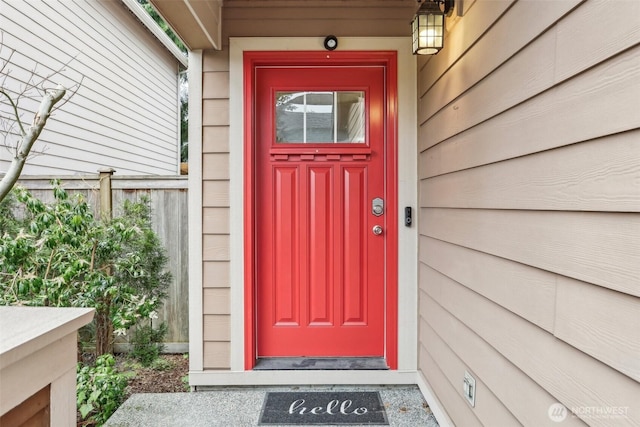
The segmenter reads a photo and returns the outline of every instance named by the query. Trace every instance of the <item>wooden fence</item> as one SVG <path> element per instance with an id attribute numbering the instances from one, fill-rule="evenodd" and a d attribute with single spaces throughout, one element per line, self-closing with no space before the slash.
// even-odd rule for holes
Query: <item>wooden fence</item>
<path id="1" fill-rule="evenodd" d="M 107 190 L 110 181 L 110 196 L 113 214 L 117 215 L 124 200 L 137 200 L 143 195 L 147 195 L 150 200 L 152 212 L 152 227 L 159 237 L 167 251 L 168 259 L 167 267 L 173 277 L 169 290 L 169 295 L 163 307 L 159 312 L 157 322 L 167 321 L 168 333 L 165 340 L 166 352 L 188 352 L 188 211 L 187 176 L 120 176 L 104 173 L 100 175 L 64 176 L 55 178 L 61 180 L 64 188 L 70 193 L 82 193 L 94 209 L 94 213 L 99 214 L 101 207 L 110 199 Z M 39 176 L 21 178 L 18 184 L 31 191 L 33 195 L 44 201 L 53 201 L 53 194 L 50 182 L 54 177 Z M 122 344 L 116 343 L 116 349 L 123 348 Z"/>

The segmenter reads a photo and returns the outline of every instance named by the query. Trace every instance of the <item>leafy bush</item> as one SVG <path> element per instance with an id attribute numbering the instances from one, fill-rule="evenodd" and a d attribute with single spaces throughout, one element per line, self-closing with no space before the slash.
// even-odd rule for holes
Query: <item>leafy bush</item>
<path id="1" fill-rule="evenodd" d="M 96 311 L 96 356 L 112 352 L 113 333 L 124 335 L 127 329 L 145 318 L 153 318 L 166 293 L 171 274 L 163 271 L 167 258 L 158 238 L 151 228 L 149 199 L 138 202 L 125 202 L 121 216 L 113 218 L 96 218 L 81 194 L 71 196 L 63 189 L 59 181 L 53 181 L 54 202 L 45 203 L 32 196 L 27 190 L 17 187 L 13 191 L 20 208 L 24 211 L 24 218 L 14 219 L 2 227 L 6 230 L 0 239 L 0 305 L 28 305 L 70 307 L 94 307 Z"/>
<path id="2" fill-rule="evenodd" d="M 14 194 L 10 192 L 0 203 L 0 237 L 8 233 L 14 233 L 17 231 L 16 226 L 17 228 L 14 212 L 16 203 Z"/>
<path id="3" fill-rule="evenodd" d="M 132 345 L 131 356 L 138 360 L 143 366 L 148 367 L 152 365 L 158 358 L 160 354 L 165 348 L 163 341 L 168 331 L 168 327 L 166 322 L 162 322 L 156 330 L 151 324 L 138 326 L 134 332 L 130 342 Z"/>
<path id="4" fill-rule="evenodd" d="M 104 424 L 122 402 L 124 398 L 124 392 L 127 385 L 127 378 L 122 374 L 117 372 L 115 368 L 115 358 L 110 353 L 99 357 L 96 361 L 95 366 L 86 366 L 78 365 L 77 378 L 77 406 L 83 420 L 95 422 L 98 426 Z"/>

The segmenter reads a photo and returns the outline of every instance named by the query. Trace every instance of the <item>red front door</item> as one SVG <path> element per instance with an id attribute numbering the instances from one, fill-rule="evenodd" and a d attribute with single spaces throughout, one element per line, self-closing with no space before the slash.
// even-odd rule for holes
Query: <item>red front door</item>
<path id="1" fill-rule="evenodd" d="M 389 205 L 391 188 L 387 188 L 385 160 L 386 119 L 385 67 L 380 65 L 335 64 L 274 66 L 255 66 L 255 264 L 257 357 L 385 356 L 385 299 L 388 211 L 397 207 Z"/>

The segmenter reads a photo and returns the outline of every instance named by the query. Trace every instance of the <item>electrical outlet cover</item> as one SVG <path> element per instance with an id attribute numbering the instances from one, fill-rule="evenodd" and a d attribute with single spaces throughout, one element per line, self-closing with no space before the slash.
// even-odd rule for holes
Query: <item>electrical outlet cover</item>
<path id="1" fill-rule="evenodd" d="M 465 371 L 463 383 L 463 390 L 465 397 L 472 407 L 475 407 L 476 383 L 475 379 L 469 372 Z"/>

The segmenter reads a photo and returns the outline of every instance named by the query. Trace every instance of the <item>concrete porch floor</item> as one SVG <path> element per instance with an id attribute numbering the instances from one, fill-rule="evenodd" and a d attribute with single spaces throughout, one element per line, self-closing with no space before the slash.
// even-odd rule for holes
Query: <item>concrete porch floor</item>
<path id="1" fill-rule="evenodd" d="M 269 387 L 227 387 L 189 393 L 134 394 L 116 411 L 104 426 L 109 427 L 208 427 L 217 426 L 234 427 L 257 426 L 265 397 L 268 391 L 379 391 L 382 402 L 385 407 L 390 426 L 401 427 L 438 427 L 438 424 L 423 398 L 417 386 L 401 386 L 291 386 Z"/>

